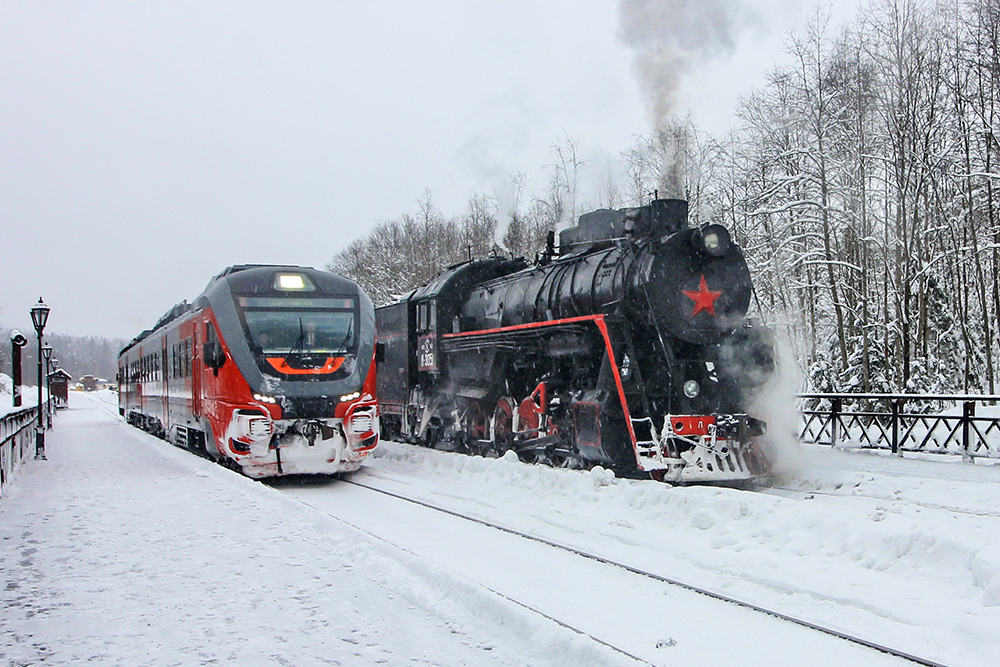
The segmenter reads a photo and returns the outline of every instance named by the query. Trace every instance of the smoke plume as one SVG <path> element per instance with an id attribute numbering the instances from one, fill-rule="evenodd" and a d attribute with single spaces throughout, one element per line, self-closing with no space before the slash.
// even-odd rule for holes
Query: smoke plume
<path id="1" fill-rule="evenodd" d="M 681 76 L 691 68 L 718 56 L 731 54 L 735 48 L 738 35 L 743 27 L 756 21 L 752 12 L 744 7 L 744 0 L 619 0 L 620 39 L 635 51 L 634 68 L 648 102 L 654 126 L 658 126 L 672 113 Z"/>
<path id="2" fill-rule="evenodd" d="M 658 131 L 667 126 L 677 103 L 677 93 L 682 76 L 711 59 L 732 54 L 742 28 L 757 22 L 755 14 L 744 6 L 744 0 L 619 0 L 619 38 L 635 52 L 633 67 L 646 100 L 647 108 L 654 131 Z M 681 146 L 664 144 L 660 172 L 660 186 L 668 196 L 683 196 Z"/>

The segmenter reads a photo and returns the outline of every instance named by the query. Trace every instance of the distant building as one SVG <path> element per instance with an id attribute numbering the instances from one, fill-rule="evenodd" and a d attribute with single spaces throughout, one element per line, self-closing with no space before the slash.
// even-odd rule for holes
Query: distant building
<path id="1" fill-rule="evenodd" d="M 71 377 L 65 370 L 59 368 L 48 375 L 50 391 L 53 398 L 56 409 L 64 409 L 68 407 L 68 388 Z"/>
<path id="2" fill-rule="evenodd" d="M 80 381 L 76 383 L 74 389 L 85 391 L 95 391 L 105 389 L 117 390 L 117 386 L 116 382 L 101 378 L 89 374 L 81 377 Z"/>

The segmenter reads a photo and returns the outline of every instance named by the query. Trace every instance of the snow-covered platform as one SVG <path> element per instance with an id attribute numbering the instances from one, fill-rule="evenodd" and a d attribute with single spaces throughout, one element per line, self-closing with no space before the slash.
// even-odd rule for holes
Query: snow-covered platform
<path id="1" fill-rule="evenodd" d="M 545 664 L 539 657 L 524 653 L 525 644 L 505 647 L 486 629 L 428 612 L 407 599 L 406 587 L 390 584 L 406 575 L 387 566 L 376 580 L 364 563 L 374 555 L 351 528 L 317 520 L 315 513 L 269 488 L 152 438 L 121 422 L 109 396 L 74 394 L 47 437 L 47 461 L 29 461 L 0 503 L 0 664 L 105 665 L 416 665 Z M 410 598 L 421 594 L 411 587 Z"/>

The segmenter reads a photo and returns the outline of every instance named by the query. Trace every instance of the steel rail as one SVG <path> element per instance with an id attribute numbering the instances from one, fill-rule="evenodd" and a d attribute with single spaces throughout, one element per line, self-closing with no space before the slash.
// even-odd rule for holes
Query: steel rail
<path id="1" fill-rule="evenodd" d="M 848 494 L 825 491 L 797 489 L 788 487 L 776 486 L 760 488 L 759 492 L 778 497 L 784 497 L 777 493 L 769 493 L 773 491 L 783 491 L 807 496 L 820 495 L 825 497 L 864 500 L 876 502 L 891 502 L 917 506 L 926 509 L 939 510 L 987 518 L 1000 518 L 1000 513 L 987 510 L 975 510 L 897 497 L 862 494 Z"/>
<path id="2" fill-rule="evenodd" d="M 544 612 L 485 585 L 479 584 L 482 588 L 499 597 L 575 633 L 626 657 L 644 665 L 652 664 L 624 649 L 554 617 Z M 331 514 L 327 511 L 316 507 L 296 496 L 276 487 L 271 487 L 289 499 L 342 523 L 352 529 L 399 550 L 414 556 L 419 556 L 410 550 L 345 519 Z M 99 400 L 100 407 L 106 410 L 114 416 L 124 421 L 106 402 Z M 341 480 L 374 491 L 380 490 L 343 479 Z M 410 502 L 417 502 L 397 495 L 398 499 Z M 427 505 L 428 508 L 445 511 L 441 509 Z M 231 471 L 235 474 L 242 474 L 237 471 Z"/>
<path id="3" fill-rule="evenodd" d="M 481 583 L 476 583 L 486 591 L 558 625 L 626 657 L 644 665 L 652 665 L 649 661 L 594 635 L 554 617 L 540 610 Z M 271 487 L 280 492 L 287 498 L 333 519 L 369 537 L 410 555 L 419 558 L 420 556 L 411 550 L 350 521 L 315 506 L 279 488 Z M 345 478 L 341 478 L 342 482 L 348 483 L 409 502 L 469 520 L 476 520 L 456 513 L 411 499 L 351 481 Z"/>
<path id="4" fill-rule="evenodd" d="M 619 562 L 567 545 L 534 535 L 410 497 L 341 477 L 340 482 L 349 484 L 510 534 L 604 564 L 620 568 L 628 572 L 760 613 L 895 657 L 927 667 L 949 667 L 944 664 L 798 618 L 703 588 Z M 643 664 L 651 663 L 617 646 L 484 585 L 484 589 L 506 600 L 629 658 Z M 411 551 L 342 518 L 331 514 L 279 489 L 276 489 L 288 498 L 334 519 L 360 532 L 406 553 Z M 115 414 L 107 404 L 100 406 Z"/>
<path id="5" fill-rule="evenodd" d="M 470 516 L 463 513 L 362 483 L 343 477 L 341 481 L 430 509 L 549 546 L 607 565 L 618 567 L 628 572 L 703 595 L 721 601 L 771 616 L 790 623 L 804 627 L 895 657 L 927 667 L 947 667 L 946 665 L 871 641 L 757 605 L 674 579 L 653 573 L 573 547 L 486 520 Z M 636 657 L 626 653 L 630 657 Z"/>

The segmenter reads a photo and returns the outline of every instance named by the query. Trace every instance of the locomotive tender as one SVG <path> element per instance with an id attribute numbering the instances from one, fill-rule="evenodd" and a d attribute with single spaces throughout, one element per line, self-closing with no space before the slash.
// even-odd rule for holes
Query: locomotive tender
<path id="1" fill-rule="evenodd" d="M 151 330 L 143 331 L 119 355 L 119 410 L 128 422 L 255 478 L 302 473 L 335 473 L 356 470 L 378 442 L 373 304 L 356 283 L 334 274 L 296 266 L 236 265 L 223 270 L 191 305 L 184 301 L 163 316 Z"/>
<path id="2" fill-rule="evenodd" d="M 376 309 L 377 341 L 385 348 L 378 379 L 383 435 L 490 456 L 514 450 L 522 460 L 572 467 L 608 466 L 623 475 L 677 482 L 744 482 L 767 476 L 771 468 L 755 439 L 765 432 L 765 423 L 747 414 L 747 404 L 775 368 L 771 332 L 747 315 L 751 297 L 751 279 L 743 254 L 722 225 L 688 228 L 686 200 L 656 199 L 646 206 L 619 210 L 600 210 L 581 216 L 578 225 L 561 232 L 558 253 L 550 231 L 547 251 L 531 267 L 522 259 L 495 257 L 472 260 L 452 267 L 395 303 Z"/>

